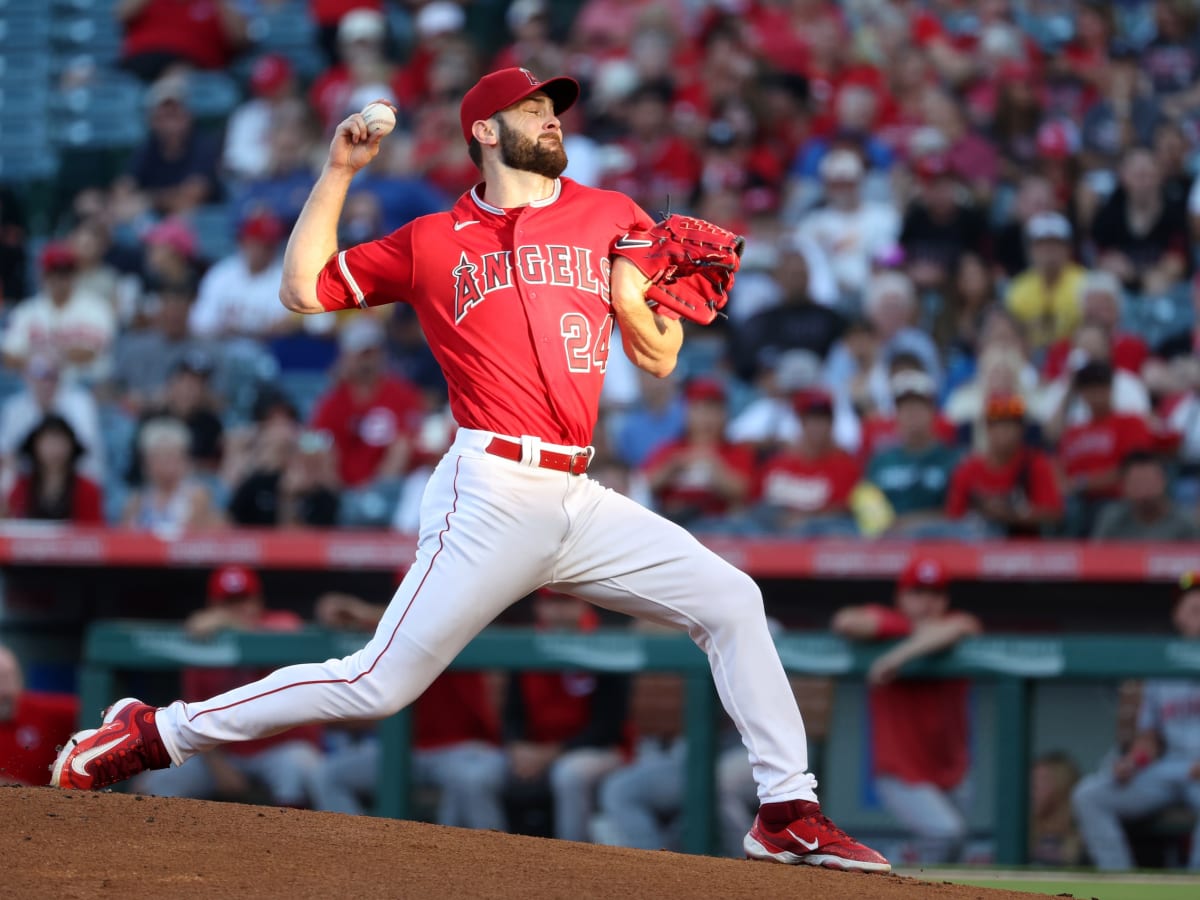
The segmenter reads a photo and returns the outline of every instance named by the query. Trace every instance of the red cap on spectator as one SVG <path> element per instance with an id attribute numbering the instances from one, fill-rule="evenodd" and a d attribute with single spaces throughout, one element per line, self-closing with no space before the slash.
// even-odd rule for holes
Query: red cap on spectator
<path id="1" fill-rule="evenodd" d="M 922 180 L 931 180 L 935 178 L 951 174 L 951 167 L 949 158 L 941 153 L 931 153 L 919 157 L 914 164 L 914 171 Z"/>
<path id="2" fill-rule="evenodd" d="M 215 570 L 210 576 L 208 584 L 208 599 L 210 603 L 223 603 L 230 600 L 262 595 L 262 586 L 258 575 L 252 570 L 243 566 L 229 565 Z"/>
<path id="3" fill-rule="evenodd" d="M 936 558 L 919 556 L 915 556 L 910 561 L 900 576 L 898 586 L 899 590 L 924 590 L 941 592 L 947 590 L 949 579 L 943 564 Z"/>
<path id="4" fill-rule="evenodd" d="M 1036 146 L 1038 154 L 1046 159 L 1059 160 L 1069 158 L 1078 151 L 1078 135 L 1067 123 L 1060 121 L 1045 122 L 1039 127 L 1036 138 Z"/>
<path id="5" fill-rule="evenodd" d="M 482 77 L 465 95 L 460 106 L 460 118 L 464 139 L 469 144 L 472 138 L 472 127 L 475 121 L 487 119 L 502 110 L 538 91 L 543 91 L 552 99 L 555 115 L 560 115 L 572 106 L 578 98 L 580 90 L 579 85 L 574 79 L 566 76 L 559 76 L 542 82 L 529 69 L 513 67 L 496 71 Z"/>
<path id="6" fill-rule="evenodd" d="M 197 250 L 197 243 L 195 235 L 187 224 L 178 218 L 168 218 L 160 222 L 147 231 L 144 237 L 144 242 L 148 245 L 159 245 L 166 246 L 183 256 L 189 258 L 195 258 Z"/>
<path id="7" fill-rule="evenodd" d="M 279 219 L 267 212 L 257 212 L 242 221 L 238 231 L 239 240 L 245 239 L 256 240 L 266 243 L 276 243 L 283 237 L 284 229 Z"/>
<path id="8" fill-rule="evenodd" d="M 818 388 L 799 390 L 792 397 L 793 407 L 796 413 L 800 415 L 815 413 L 823 413 L 827 415 L 832 415 L 833 411 L 832 397 L 828 391 Z"/>
<path id="9" fill-rule="evenodd" d="M 723 403 L 726 398 L 725 388 L 720 382 L 709 378 L 700 378 L 689 382 L 685 390 L 685 398 L 691 402 L 715 401 Z"/>
<path id="10" fill-rule="evenodd" d="M 40 256 L 40 267 L 43 272 L 53 272 L 72 271 L 78 267 L 78 258 L 72 246 L 64 241 L 54 241 L 47 244 L 43 249 Z"/>
<path id="11" fill-rule="evenodd" d="M 277 54 L 269 54 L 258 59 L 251 70 L 249 85 L 254 94 L 260 96 L 272 96 L 293 78 L 293 69 L 287 58 Z"/>

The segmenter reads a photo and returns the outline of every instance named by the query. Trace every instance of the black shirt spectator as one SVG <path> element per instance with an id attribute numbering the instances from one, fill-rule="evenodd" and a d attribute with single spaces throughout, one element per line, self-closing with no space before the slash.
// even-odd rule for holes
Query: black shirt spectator
<path id="1" fill-rule="evenodd" d="M 959 185 L 946 159 L 935 156 L 920 159 L 915 167 L 922 184 L 921 194 L 909 207 L 904 216 L 900 240 L 910 276 L 918 290 L 945 287 L 964 253 L 971 252 L 988 257 L 986 221 L 977 209 L 959 202 Z"/>
<path id="2" fill-rule="evenodd" d="M 752 382 L 763 369 L 772 369 L 782 354 L 789 350 L 806 350 L 823 359 L 845 330 L 845 320 L 840 314 L 813 301 L 808 290 L 808 270 L 804 255 L 796 249 L 783 247 L 774 274 L 774 279 L 781 288 L 781 303 L 753 315 L 738 327 L 731 337 L 733 362 L 738 376 Z"/>
<path id="3" fill-rule="evenodd" d="M 25 247 L 26 225 L 24 211 L 15 193 L 6 186 L 0 186 L 0 302 L 15 301 L 26 297 L 28 293 L 26 279 L 27 256 Z"/>
<path id="4" fill-rule="evenodd" d="M 155 83 L 147 93 L 150 135 L 131 161 L 129 174 L 138 189 L 147 193 L 154 210 L 164 215 L 185 213 L 197 206 L 218 199 L 219 187 L 217 171 L 222 149 L 218 139 L 197 129 L 187 105 L 187 83 L 183 77 L 169 76 Z"/>

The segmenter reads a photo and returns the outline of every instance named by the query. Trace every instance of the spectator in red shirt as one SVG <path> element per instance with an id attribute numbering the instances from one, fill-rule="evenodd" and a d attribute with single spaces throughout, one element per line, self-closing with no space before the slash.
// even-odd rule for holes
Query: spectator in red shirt
<path id="1" fill-rule="evenodd" d="M 312 428 L 330 433 L 336 451 L 339 476 L 345 487 L 357 487 L 372 481 L 403 476 L 409 467 L 412 450 L 412 439 L 423 418 L 424 405 L 420 392 L 409 383 L 387 372 L 384 350 L 385 336 L 383 325 L 371 316 L 361 316 L 346 324 L 339 335 L 338 384 L 319 400 L 312 417 Z"/>
<path id="2" fill-rule="evenodd" d="M 1089 533 L 1101 508 L 1120 494 L 1120 463 L 1130 452 L 1150 448 L 1152 437 L 1145 422 L 1140 416 L 1118 413 L 1113 410 L 1112 390 L 1113 370 L 1107 363 L 1090 362 L 1076 372 L 1072 382 L 1072 391 L 1081 399 L 1089 414 L 1088 421 L 1068 428 L 1059 440 L 1057 456 L 1064 475 L 1069 501 L 1068 529 L 1073 536 L 1083 536 Z"/>
<path id="3" fill-rule="evenodd" d="M 1149 355 L 1146 343 L 1137 335 L 1119 330 L 1123 303 L 1123 290 L 1119 280 L 1109 272 L 1096 271 L 1088 274 L 1080 289 L 1081 325 L 1094 325 L 1102 328 L 1109 337 L 1111 345 L 1111 362 L 1116 369 L 1139 375 Z M 1071 339 L 1065 338 L 1051 344 L 1047 350 L 1042 369 L 1043 379 L 1052 381 L 1065 374 L 1073 343 Z"/>
<path id="4" fill-rule="evenodd" d="M 876 604 L 844 608 L 835 615 L 831 626 L 835 633 L 856 640 L 902 639 L 874 661 L 868 673 L 873 765 L 876 787 L 886 809 L 918 838 L 922 863 L 952 862 L 958 856 L 967 833 L 966 808 L 969 800 L 965 784 L 969 763 L 968 683 L 959 679 L 911 679 L 898 677 L 904 664 L 951 647 L 964 638 L 980 634 L 983 626 L 973 614 L 949 610 L 948 576 L 939 559 L 919 556 L 912 558 L 899 580 L 894 609 Z"/>
<path id="5" fill-rule="evenodd" d="M 27 436 L 20 448 L 20 454 L 25 464 L 25 471 L 18 477 L 7 497 L 7 513 L 10 518 L 66 521 L 75 524 L 100 525 L 104 523 L 102 494 L 100 486 L 77 472 L 78 462 L 85 454 L 85 449 L 69 423 L 60 415 L 51 413 Z"/>
<path id="6" fill-rule="evenodd" d="M 499 747 L 499 723 L 484 673 L 452 671 L 438 676 L 413 707 L 413 777 L 416 784 L 439 789 L 436 822 L 447 826 L 500 830 L 506 826 L 500 805 L 476 801 L 481 793 L 497 790 L 507 776 L 507 759 Z M 364 800 L 375 792 L 380 763 L 380 745 L 371 722 L 367 730 L 343 729 L 341 746 L 334 749 L 310 775 L 309 792 L 314 809 L 351 814 L 365 813 Z M 351 595 L 330 592 L 317 600 L 316 621 L 328 628 L 374 630 L 387 609 L 386 604 L 373 604 Z"/>
<path id="7" fill-rule="evenodd" d="M 276 806 L 307 806 L 306 784 L 309 773 L 321 762 L 321 728 L 308 724 L 265 738 L 244 742 L 189 760 L 183 765 L 142 773 L 134 784 L 137 791 L 160 796 L 202 798 L 247 796 L 260 784 Z M 208 581 L 207 606 L 191 614 L 184 622 L 184 631 L 194 640 L 205 641 L 226 630 L 284 633 L 298 631 L 304 623 L 294 612 L 265 608 L 261 579 L 255 571 L 241 566 L 229 565 L 213 570 Z M 211 696 L 242 686 L 265 673 L 242 667 L 188 668 L 182 672 L 182 697 L 189 701 Z"/>
<path id="8" fill-rule="evenodd" d="M 0 644 L 0 785 L 17 785 L 32 786 L 45 784 L 49 768 L 54 762 L 57 747 L 65 743 L 75 728 L 78 715 L 78 701 L 74 696 L 26 691 L 19 661 L 9 649 Z"/>
<path id="9" fill-rule="evenodd" d="M 725 437 L 727 415 L 725 388 L 715 380 L 697 379 L 686 386 L 687 418 L 685 436 L 658 449 L 644 464 L 643 471 L 656 505 L 665 516 L 679 523 L 695 523 L 705 517 L 722 516 L 743 503 L 750 494 L 754 469 L 753 453 L 747 448 L 728 443 Z"/>
<path id="10" fill-rule="evenodd" d="M 953 473 L 947 500 L 946 515 L 953 519 L 961 519 L 969 515 L 979 520 L 988 533 L 1006 536 L 1035 536 L 1062 519 L 1063 503 L 1058 484 L 1058 474 L 1050 460 L 1042 453 L 1025 445 L 1026 424 L 1024 402 L 1018 395 L 995 395 L 987 400 L 985 449 L 962 460 Z"/>
<path id="11" fill-rule="evenodd" d="M 170 69 L 177 66 L 207 69 L 223 69 L 230 63 L 247 38 L 246 22 L 233 0 L 120 0 L 112 12 L 126 30 L 121 51 L 121 66 L 146 81 L 153 81 Z"/>
<path id="12" fill-rule="evenodd" d="M 798 391 L 792 400 L 803 430 L 794 445 L 777 454 L 766 463 L 761 480 L 760 501 L 763 519 L 773 530 L 808 536 L 856 536 L 857 529 L 849 511 L 849 498 L 861 475 L 861 470 L 854 458 L 836 446 L 833 439 L 833 400 L 823 389 Z"/>

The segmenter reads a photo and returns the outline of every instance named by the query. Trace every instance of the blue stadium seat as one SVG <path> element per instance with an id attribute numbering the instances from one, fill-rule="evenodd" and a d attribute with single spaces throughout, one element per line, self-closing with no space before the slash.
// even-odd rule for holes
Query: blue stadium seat
<path id="1" fill-rule="evenodd" d="M 143 102 L 144 87 L 135 79 L 121 73 L 102 73 L 91 83 L 58 92 L 52 96 L 50 107 L 54 124 L 53 139 L 59 146 L 82 147 L 133 147 L 140 143 L 145 133 Z"/>
<path id="2" fill-rule="evenodd" d="M 189 214 L 189 220 L 197 239 L 200 255 L 207 260 L 216 261 L 232 253 L 237 248 L 231 212 L 227 205 L 219 204 L 212 204 L 197 208 Z"/>
<path id="3" fill-rule="evenodd" d="M 254 403 L 263 385 L 277 382 L 279 374 L 278 364 L 268 350 L 256 341 L 248 339 L 235 339 L 224 343 L 222 348 L 221 365 L 222 383 L 227 386 L 224 398 L 231 420 L 244 422 L 251 420 Z"/>
<path id="4" fill-rule="evenodd" d="M 318 400 L 331 386 L 330 375 L 325 372 L 295 370 L 281 372 L 277 382 L 277 387 L 284 392 L 296 406 L 303 420 L 308 421 Z"/>
<path id="5" fill-rule="evenodd" d="M 385 528 L 389 526 L 400 499 L 404 484 L 403 479 L 385 479 L 360 488 L 346 489 L 341 492 L 338 519 L 338 526 L 350 528 Z"/>
<path id="6" fill-rule="evenodd" d="M 109 403 L 99 405 L 100 425 L 104 441 L 104 456 L 110 479 L 123 480 L 132 460 L 133 441 L 137 426 L 135 420 L 119 406 Z"/>
<path id="7" fill-rule="evenodd" d="M 201 120 L 222 120 L 228 117 L 241 100 L 241 92 L 235 80 L 223 72 L 195 72 L 188 74 L 188 104 L 194 116 Z"/>
<path id="8" fill-rule="evenodd" d="M 1123 326 L 1143 339 L 1152 347 L 1172 336 L 1192 327 L 1194 323 L 1194 309 L 1191 297 L 1191 286 L 1185 283 L 1178 286 L 1167 294 L 1156 296 L 1127 297 L 1124 305 Z"/>

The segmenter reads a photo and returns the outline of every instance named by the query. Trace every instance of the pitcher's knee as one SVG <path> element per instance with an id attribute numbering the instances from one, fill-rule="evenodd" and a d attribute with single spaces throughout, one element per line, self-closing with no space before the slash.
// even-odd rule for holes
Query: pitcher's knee
<path id="1" fill-rule="evenodd" d="M 762 592 L 756 582 L 748 575 L 730 567 L 729 571 L 717 582 L 706 586 L 705 592 L 714 599 L 701 619 L 701 624 L 710 631 L 733 627 L 760 624 L 765 620 L 765 610 Z"/>

